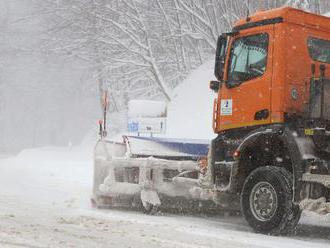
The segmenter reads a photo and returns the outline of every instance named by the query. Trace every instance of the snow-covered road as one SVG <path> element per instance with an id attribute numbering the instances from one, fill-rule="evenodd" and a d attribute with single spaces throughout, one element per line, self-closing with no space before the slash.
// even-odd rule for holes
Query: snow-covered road
<path id="1" fill-rule="evenodd" d="M 300 247 L 330 247 L 330 216 L 321 217 L 304 214 L 296 236 L 290 237 L 269 237 L 253 233 L 241 217 L 196 217 L 165 214 L 154 216 L 146 216 L 139 212 L 115 210 L 95 210 L 90 207 L 89 202 L 92 179 L 92 156 L 90 147 L 84 148 L 46 148 L 24 151 L 16 157 L 0 159 L 0 247 L 92 247 L 179 247 L 195 248 L 200 247 Z"/>

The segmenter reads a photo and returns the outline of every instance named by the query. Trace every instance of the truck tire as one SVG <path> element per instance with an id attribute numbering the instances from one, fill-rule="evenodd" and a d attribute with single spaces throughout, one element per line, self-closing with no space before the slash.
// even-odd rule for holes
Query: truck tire
<path id="1" fill-rule="evenodd" d="M 256 232 L 271 235 L 284 235 L 293 232 L 300 218 L 301 212 L 298 206 L 293 203 L 293 183 L 292 174 L 283 168 L 270 166 L 256 168 L 247 178 L 243 186 L 241 197 L 241 208 L 243 215 L 248 223 Z"/>

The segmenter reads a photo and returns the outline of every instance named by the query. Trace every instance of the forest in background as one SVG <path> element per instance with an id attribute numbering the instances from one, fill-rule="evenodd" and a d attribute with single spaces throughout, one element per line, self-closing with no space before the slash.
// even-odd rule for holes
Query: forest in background
<path id="1" fill-rule="evenodd" d="M 110 112 L 124 112 L 130 99 L 156 99 L 170 101 L 173 96 L 173 89 L 195 68 L 207 61 L 213 60 L 217 37 L 223 32 L 229 30 L 234 22 L 250 13 L 260 10 L 270 9 L 286 5 L 295 7 L 321 14 L 330 11 L 330 1 L 325 0 L 149 0 L 2 0 L 0 26 L 2 33 L 0 40 L 1 55 L 0 63 L 0 151 L 10 152 L 29 147 L 49 145 L 63 145 L 79 143 L 87 132 L 95 126 L 100 114 L 100 97 L 106 89 L 109 93 L 110 101 Z"/>

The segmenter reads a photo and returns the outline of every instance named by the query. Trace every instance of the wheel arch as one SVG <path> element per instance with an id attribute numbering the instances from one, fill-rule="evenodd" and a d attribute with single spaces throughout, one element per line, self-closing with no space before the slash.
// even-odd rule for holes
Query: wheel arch
<path id="1" fill-rule="evenodd" d="M 287 127 L 279 127 L 275 126 L 256 130 L 246 136 L 240 144 L 237 149 L 239 156 L 236 160 L 236 164 L 232 176 L 231 181 L 234 186 L 234 190 L 240 194 L 245 180 L 251 172 L 257 168 L 264 166 L 275 166 L 282 167 L 292 173 L 293 177 L 293 183 L 294 201 L 298 202 L 300 199 L 301 180 L 303 172 L 304 164 L 303 156 L 296 137 L 296 133 L 291 130 Z M 285 162 L 277 161 L 281 159 Z M 275 157 L 278 155 L 279 153 L 279 157 Z"/>

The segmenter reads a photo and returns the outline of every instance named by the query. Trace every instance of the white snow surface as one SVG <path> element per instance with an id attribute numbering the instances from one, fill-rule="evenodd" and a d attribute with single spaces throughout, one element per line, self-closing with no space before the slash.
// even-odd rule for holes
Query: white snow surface
<path id="1" fill-rule="evenodd" d="M 91 208 L 89 202 L 92 186 L 92 147 L 85 146 L 81 147 L 63 148 L 50 147 L 22 151 L 17 157 L 8 157 L 0 159 L 0 247 L 10 248 L 25 247 L 39 248 L 44 247 L 77 247 L 82 248 L 105 247 L 124 247 L 141 248 L 159 247 L 170 248 L 243 247 L 288 247 L 292 248 L 311 247 L 329 247 L 330 221 L 330 216 L 321 217 L 308 214 L 303 216 L 297 235 L 289 237 L 271 237 L 253 233 L 242 217 L 228 217 L 221 215 L 209 217 L 195 216 L 183 216 L 165 213 L 154 216 L 147 216 L 137 211 L 111 210 L 98 210 Z"/>
<path id="2" fill-rule="evenodd" d="M 213 102 L 216 95 L 208 87 L 209 81 L 213 79 L 213 66 L 214 61 L 209 61 L 198 68 L 191 73 L 184 82 L 177 87 L 174 92 L 174 97 L 168 105 L 167 136 L 177 138 L 204 139 L 211 139 L 215 136 L 212 127 L 212 120 Z"/>

